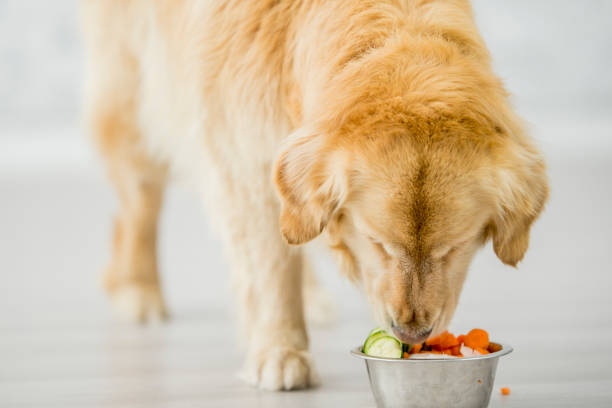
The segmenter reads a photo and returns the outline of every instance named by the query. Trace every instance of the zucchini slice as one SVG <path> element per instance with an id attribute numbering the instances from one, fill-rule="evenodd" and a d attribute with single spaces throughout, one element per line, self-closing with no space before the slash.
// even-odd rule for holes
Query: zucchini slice
<path id="1" fill-rule="evenodd" d="M 384 330 L 380 328 L 376 328 L 370 332 L 363 345 L 362 350 L 365 354 L 365 351 L 374 340 L 382 336 L 390 336 Z"/>
<path id="2" fill-rule="evenodd" d="M 386 358 L 402 358 L 403 344 L 397 339 L 388 335 L 383 334 L 375 338 L 365 345 L 364 346 L 364 353 L 372 356 Z"/>

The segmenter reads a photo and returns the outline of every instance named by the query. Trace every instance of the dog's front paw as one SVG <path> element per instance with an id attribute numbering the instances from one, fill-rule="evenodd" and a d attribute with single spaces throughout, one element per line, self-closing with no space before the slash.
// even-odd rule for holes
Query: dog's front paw
<path id="1" fill-rule="evenodd" d="M 109 292 L 114 310 L 120 319 L 130 322 L 144 323 L 150 320 L 167 320 L 168 314 L 162 296 L 160 288 L 156 285 L 125 284 L 115 288 Z"/>
<path id="2" fill-rule="evenodd" d="M 272 391 L 302 389 L 315 386 L 319 384 L 319 380 L 308 352 L 286 348 L 273 348 L 264 352 L 254 353 L 249 358 L 241 377 L 250 384 L 266 390 Z"/>

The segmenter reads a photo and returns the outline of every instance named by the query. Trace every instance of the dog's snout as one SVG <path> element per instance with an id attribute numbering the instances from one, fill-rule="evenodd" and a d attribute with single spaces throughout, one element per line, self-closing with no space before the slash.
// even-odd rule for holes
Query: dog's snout
<path id="1" fill-rule="evenodd" d="M 432 327 L 415 327 L 412 325 L 398 325 L 393 323 L 391 328 L 395 336 L 404 343 L 409 344 L 418 344 L 424 342 L 428 338 L 432 331 Z"/>
<path id="2" fill-rule="evenodd" d="M 392 320 L 391 328 L 395 336 L 403 342 L 409 344 L 416 344 L 421 343 L 426 340 L 433 330 L 434 323 L 431 317 L 431 311 L 423 307 L 417 307 L 404 303 L 398 308 L 396 308 Z"/>

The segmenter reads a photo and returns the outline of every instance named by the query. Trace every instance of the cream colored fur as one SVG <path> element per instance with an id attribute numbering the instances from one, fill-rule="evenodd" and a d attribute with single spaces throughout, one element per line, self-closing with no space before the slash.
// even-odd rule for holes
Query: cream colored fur
<path id="1" fill-rule="evenodd" d="M 117 218 L 113 259 L 104 279 L 122 314 L 138 321 L 166 313 L 160 291 L 155 251 L 157 218 L 167 178 L 187 180 L 201 192 L 218 231 L 225 240 L 247 345 L 246 380 L 265 389 L 305 388 L 318 382 L 309 354 L 302 296 L 320 297 L 311 276 L 305 276 L 301 248 L 289 244 L 302 244 L 324 231 L 344 273 L 364 289 L 381 324 L 406 341 L 416 341 L 445 328 L 452 317 L 472 254 L 491 236 L 501 261 L 515 265 L 527 249 L 529 227 L 541 210 L 548 194 L 543 162 L 508 105 L 506 92 L 491 71 L 487 52 L 473 22 L 469 2 L 460 0 L 306 1 L 277 0 L 196 1 L 94 0 L 84 3 L 82 22 L 88 45 L 87 117 L 122 202 Z"/>

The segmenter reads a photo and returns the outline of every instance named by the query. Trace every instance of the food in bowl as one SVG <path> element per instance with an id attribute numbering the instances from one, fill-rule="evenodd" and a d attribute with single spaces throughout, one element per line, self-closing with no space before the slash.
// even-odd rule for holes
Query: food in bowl
<path id="1" fill-rule="evenodd" d="M 427 339 L 424 343 L 412 345 L 402 343 L 398 339 L 381 328 L 377 328 L 370 332 L 363 345 L 362 352 L 373 357 L 392 358 L 411 358 L 415 359 L 440 358 L 452 358 L 471 357 L 501 351 L 501 346 L 496 343 L 490 342 L 488 334 L 485 330 L 476 328 L 464 335 L 456 336 L 446 331 L 437 336 Z"/>
<path id="2" fill-rule="evenodd" d="M 462 336 L 455 336 L 449 333 L 443 333 L 420 344 L 410 345 L 401 343 L 398 339 L 381 329 L 376 329 L 371 332 L 363 344 L 351 350 L 351 354 L 365 362 L 367 373 L 374 398 L 379 408 L 421 408 L 426 407 L 449 408 L 487 408 L 495 381 L 495 376 L 499 359 L 512 352 L 512 347 L 506 344 L 493 343 L 480 329 L 476 329 Z M 486 339 L 488 345 L 484 348 Z"/>

